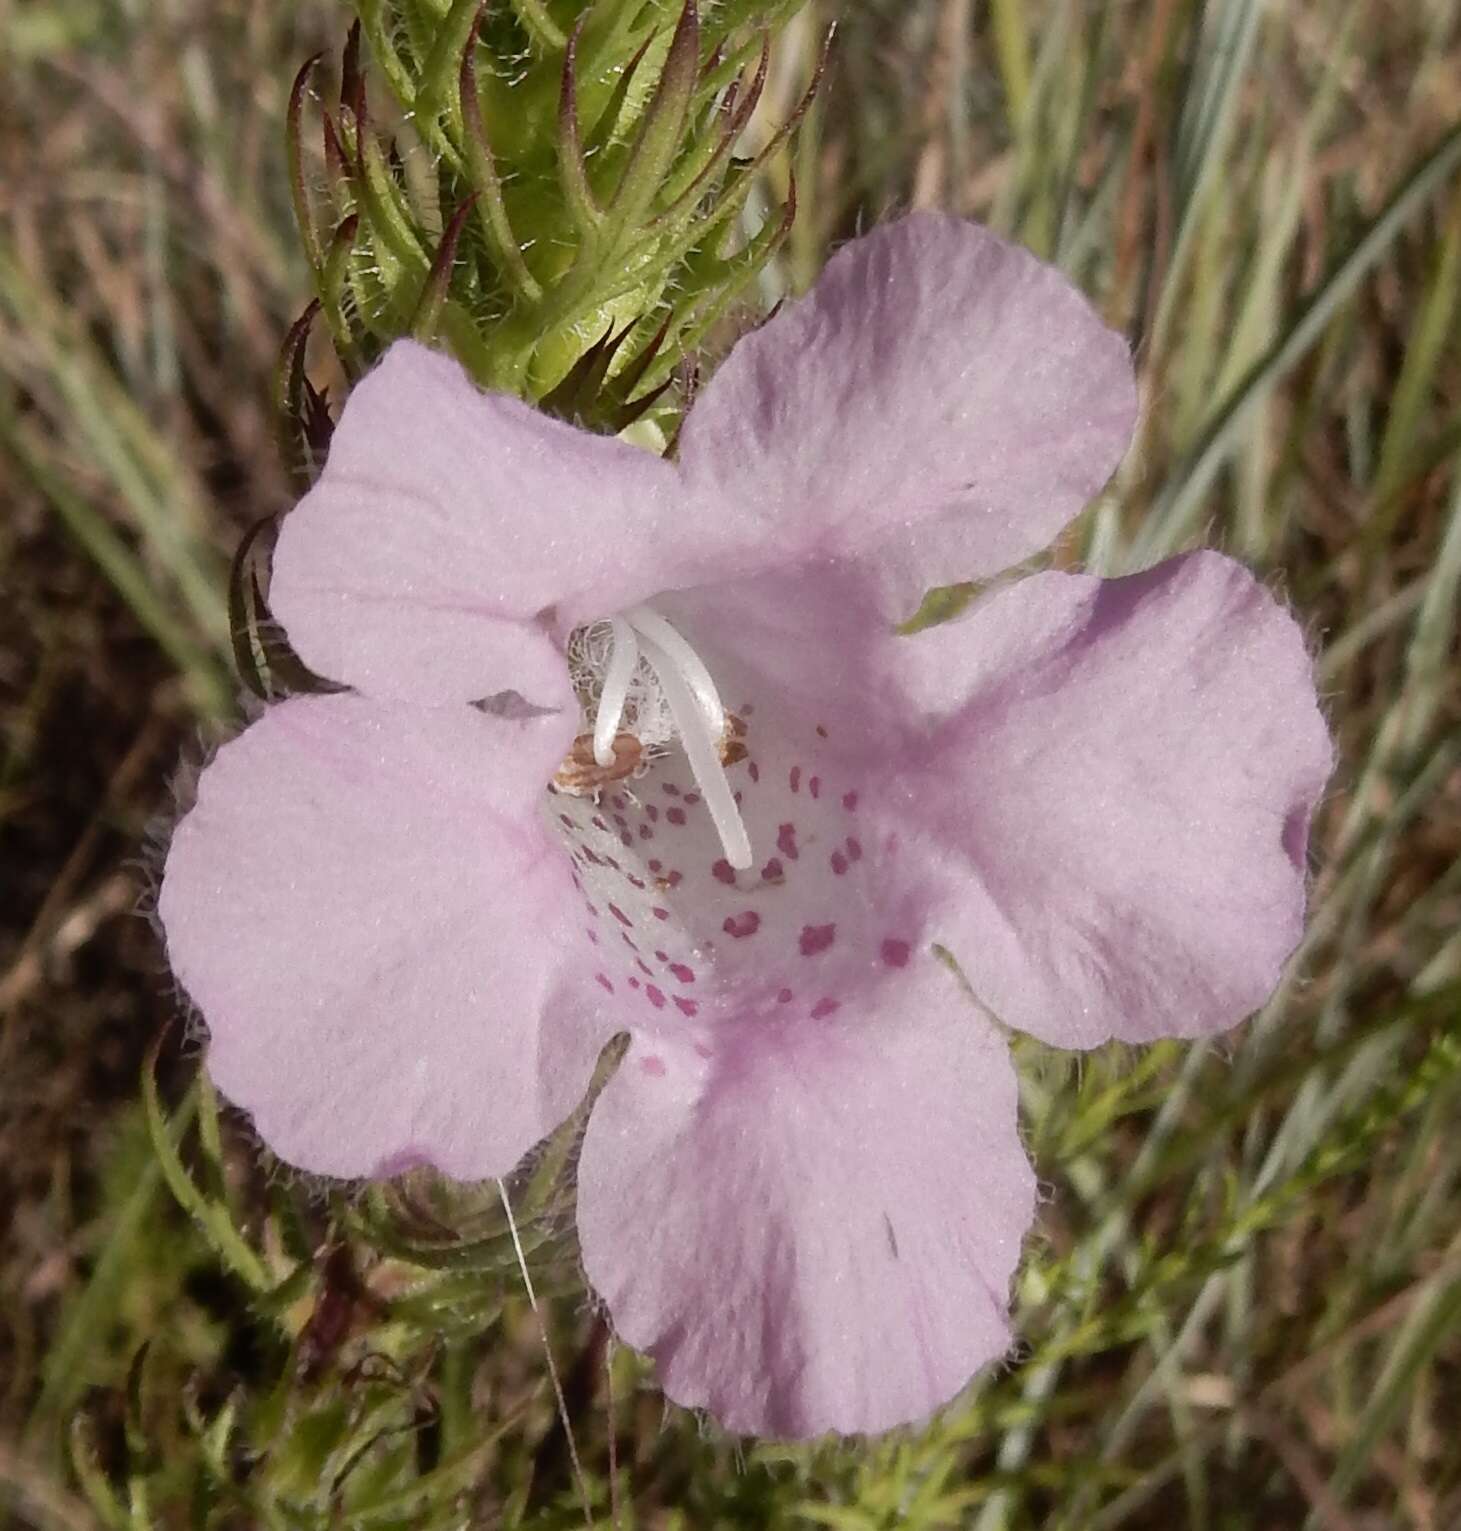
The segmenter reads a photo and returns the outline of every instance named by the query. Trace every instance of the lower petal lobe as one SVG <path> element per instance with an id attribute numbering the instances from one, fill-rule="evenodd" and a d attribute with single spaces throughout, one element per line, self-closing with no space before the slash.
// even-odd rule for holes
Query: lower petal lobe
<path id="1" fill-rule="evenodd" d="M 787 1438 L 881 1430 L 927 1417 L 1008 1346 L 1007 1292 L 1034 1204 L 1034 1180 L 1017 1137 L 1015 1080 L 1003 1041 L 961 1002 L 951 975 L 929 960 L 838 1024 L 767 1020 L 755 1034 L 743 1028 L 712 1062 L 638 1038 L 591 1115 L 580 1166 L 578 1214 L 585 1269 L 624 1340 L 654 1357 L 665 1393 L 685 1406 L 706 1408 L 728 1430 Z"/>
<path id="2" fill-rule="evenodd" d="M 511 722 L 467 708 L 431 709 L 390 706 L 344 695 L 282 702 L 222 749 L 201 775 L 196 804 L 179 823 L 168 854 L 159 905 L 173 971 L 209 1025 L 209 1069 L 226 1096 L 251 1113 L 262 1137 L 280 1157 L 305 1170 L 345 1177 L 383 1175 L 423 1158 L 464 1179 L 502 1174 L 578 1104 L 606 1033 L 588 996 L 593 980 L 574 964 L 575 899 L 568 863 L 540 826 L 541 785 L 565 747 L 563 721 L 551 717 Z"/>

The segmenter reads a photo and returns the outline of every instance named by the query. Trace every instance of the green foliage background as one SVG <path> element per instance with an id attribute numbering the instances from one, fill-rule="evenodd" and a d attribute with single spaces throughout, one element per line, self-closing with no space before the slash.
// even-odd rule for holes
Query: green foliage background
<path id="1" fill-rule="evenodd" d="M 0 0 L 0 585 L 0 1228 L 0 1526 L 625 1527 L 1449 1527 L 1461 1522 L 1461 1184 L 1461 743 L 1456 624 L 1460 564 L 1461 8 L 1451 0 L 1152 0 L 872 0 L 841 6 L 704 5 L 706 32 L 784 11 L 756 114 L 737 128 L 744 162 L 797 110 L 831 19 L 842 23 L 826 81 L 795 137 L 752 166 L 718 159 L 703 186 L 735 204 L 680 248 L 665 214 L 682 159 L 636 190 L 624 173 L 672 45 L 674 9 L 649 7 L 644 73 L 607 119 L 618 74 L 586 60 L 581 123 L 605 126 L 579 199 L 531 121 L 557 128 L 556 78 L 578 0 L 494 6 L 489 43 L 518 66 L 478 79 L 528 284 L 479 198 L 441 262 L 469 140 L 451 70 L 430 102 L 391 94 L 390 49 L 422 63 L 475 5 L 363 3 L 367 90 L 384 147 L 351 184 L 319 147 L 317 104 L 336 104 L 346 7 L 233 0 Z M 576 1282 L 565 1132 L 509 1187 L 541 1314 L 529 1304 L 498 1190 L 411 1180 L 357 1197 L 298 1184 L 269 1164 L 197 1077 L 142 902 L 173 760 L 235 717 L 227 563 L 245 528 L 290 504 L 310 441 L 276 429 L 283 338 L 315 293 L 323 302 L 305 373 L 335 394 L 379 334 L 413 327 L 469 352 L 475 326 L 524 341 L 474 358 L 495 380 L 601 424 L 664 381 L 651 407 L 669 430 L 687 382 L 677 347 L 713 354 L 756 312 L 807 286 L 837 239 L 914 203 L 981 216 L 1061 263 L 1136 344 L 1147 408 L 1121 477 L 1051 555 L 1115 572 L 1200 542 L 1229 548 L 1285 590 L 1308 628 L 1343 763 L 1316 830 L 1312 929 L 1278 996 L 1232 1039 L 1072 1058 L 1021 1045 L 1027 1136 L 1050 1196 L 1018 1290 L 1023 1353 L 920 1433 L 794 1449 L 735 1442 L 662 1403 L 637 1358 L 615 1348 Z M 296 70 L 320 50 L 299 171 L 322 232 L 305 259 L 283 131 Z M 573 308 L 544 317 L 545 293 L 589 246 L 594 270 Z M 680 117 L 713 146 L 711 98 L 691 95 Z M 618 385 L 667 317 L 670 336 L 630 390 Z M 606 331 L 640 317 L 611 361 L 592 350 Z M 565 1394 L 565 1432 L 546 1365 L 545 1333 Z M 638 286 L 609 290 L 632 249 Z"/>

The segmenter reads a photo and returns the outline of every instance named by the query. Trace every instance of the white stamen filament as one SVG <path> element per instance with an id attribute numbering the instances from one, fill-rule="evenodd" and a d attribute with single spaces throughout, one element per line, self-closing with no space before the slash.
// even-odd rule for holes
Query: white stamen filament
<path id="1" fill-rule="evenodd" d="M 740 871 L 751 867 L 753 859 L 749 838 L 719 755 L 725 721 L 718 695 L 703 664 L 688 644 L 664 619 L 639 607 L 628 616 L 640 635 L 644 657 L 653 668 L 671 712 L 686 756 L 721 840 L 729 864 Z M 673 638 L 674 650 L 661 644 L 644 620 L 648 616 Z M 714 715 L 706 704 L 706 692 L 714 702 Z M 695 672 L 702 676 L 704 689 L 696 684 Z M 716 713 L 720 722 L 711 722 Z"/>
<path id="2" fill-rule="evenodd" d="M 719 742 L 725 730 L 725 710 L 707 667 L 684 637 L 664 618 L 646 606 L 638 606 L 623 613 L 623 618 L 644 638 L 661 650 L 669 664 L 683 679 L 688 686 L 712 736 Z M 656 663 L 655 670 L 663 675 L 665 667 Z"/>
<path id="3" fill-rule="evenodd" d="M 633 628 L 620 616 L 609 619 L 612 632 L 612 644 L 595 720 L 593 743 L 594 756 L 598 766 L 607 767 L 615 762 L 614 741 L 618 732 L 639 658 L 639 647 Z"/>

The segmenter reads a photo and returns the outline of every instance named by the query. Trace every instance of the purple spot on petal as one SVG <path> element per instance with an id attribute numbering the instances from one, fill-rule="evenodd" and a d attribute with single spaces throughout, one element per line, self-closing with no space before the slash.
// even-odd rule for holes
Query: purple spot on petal
<path id="1" fill-rule="evenodd" d="M 652 823 L 658 821 L 660 814 L 659 808 L 652 804 L 645 806 L 645 814 Z"/>
<path id="2" fill-rule="evenodd" d="M 761 875 L 763 880 L 770 882 L 779 882 L 784 880 L 785 875 L 784 866 L 778 858 L 772 858 L 762 870 Z"/>
<path id="3" fill-rule="evenodd" d="M 847 872 L 849 864 L 845 855 L 840 850 L 832 853 L 830 860 L 831 867 L 835 875 L 842 876 Z"/>
<path id="4" fill-rule="evenodd" d="M 667 968 L 679 982 L 687 985 L 695 982 L 696 978 L 695 970 L 683 963 L 673 963 Z"/>
<path id="5" fill-rule="evenodd" d="M 657 874 L 662 871 L 662 862 L 657 859 L 650 859 L 647 864 L 650 871 Z"/>
<path id="6" fill-rule="evenodd" d="M 600 817 L 597 816 L 592 819 L 592 826 L 602 832 L 607 832 L 608 828 L 607 823 Z"/>
<path id="7" fill-rule="evenodd" d="M 816 799 L 820 797 L 821 784 L 820 777 L 814 776 L 809 779 L 808 786 L 809 792 L 812 798 Z"/>
<path id="8" fill-rule="evenodd" d="M 723 923 L 722 928 L 726 933 L 737 939 L 753 936 L 760 927 L 761 921 L 760 915 L 754 911 L 746 911 L 738 916 L 727 917 Z"/>
<path id="9" fill-rule="evenodd" d="M 630 988 L 637 990 L 641 987 L 641 983 L 638 977 L 630 975 L 627 981 Z"/>
<path id="10" fill-rule="evenodd" d="M 690 792 L 685 794 L 683 801 L 688 806 L 692 807 L 699 804 L 701 800 L 700 794 L 694 792 Z"/>
<path id="11" fill-rule="evenodd" d="M 900 939 L 890 938 L 883 941 L 880 949 L 882 961 L 889 967 L 901 968 L 907 965 L 911 952 L 910 943 Z"/>
<path id="12" fill-rule="evenodd" d="M 755 761 L 748 762 L 748 773 L 750 781 L 754 784 L 759 782 L 760 776 L 759 767 Z"/>
<path id="13" fill-rule="evenodd" d="M 794 996 L 792 989 L 783 987 L 779 992 L 777 996 L 777 1002 L 781 1004 L 786 1004 L 791 1002 Z"/>
<path id="14" fill-rule="evenodd" d="M 654 906 L 651 911 L 654 917 L 662 921 L 667 921 L 670 917 L 670 912 L 665 908 L 658 906 Z"/>
<path id="15" fill-rule="evenodd" d="M 793 766 L 790 771 L 789 776 L 789 786 L 792 793 L 799 793 L 802 773 L 801 766 Z"/>
<path id="16" fill-rule="evenodd" d="M 625 799 L 622 795 L 614 795 L 611 800 L 614 808 L 623 811 L 627 808 L 627 803 Z"/>
<path id="17" fill-rule="evenodd" d="M 685 811 L 677 806 L 668 809 L 665 816 L 667 821 L 674 826 L 681 827 L 687 823 Z"/>
<path id="18" fill-rule="evenodd" d="M 657 1055 L 647 1055 L 640 1060 L 640 1066 L 643 1073 L 655 1077 L 663 1077 L 666 1072 L 666 1066 L 662 1058 Z"/>
<path id="19" fill-rule="evenodd" d="M 800 859 L 796 841 L 796 831 L 794 823 L 782 823 L 778 830 L 777 847 L 782 855 L 791 860 Z"/>
<path id="20" fill-rule="evenodd" d="M 812 1019 L 819 1020 L 832 1014 L 840 1008 L 840 1003 L 836 998 L 825 997 L 817 1002 L 810 1012 Z"/>
<path id="21" fill-rule="evenodd" d="M 714 862 L 711 868 L 712 875 L 718 880 L 725 884 L 734 886 L 736 881 L 736 874 L 734 870 L 726 859 L 722 858 Z"/>
<path id="22" fill-rule="evenodd" d="M 622 924 L 626 927 L 633 928 L 633 921 L 616 905 L 611 902 L 608 906 L 609 912 Z"/>
<path id="23" fill-rule="evenodd" d="M 559 820 L 562 825 L 571 830 L 575 827 L 573 821 L 567 814 L 559 814 Z"/>
<path id="24" fill-rule="evenodd" d="M 676 1007 L 687 1017 L 693 1017 L 698 1014 L 699 1007 L 697 1002 L 680 996 L 674 996 L 673 1001 Z"/>
<path id="25" fill-rule="evenodd" d="M 853 862 L 859 861 L 864 853 L 859 841 L 854 837 L 849 837 L 846 842 L 846 849 L 849 859 Z"/>
<path id="26" fill-rule="evenodd" d="M 848 811 L 855 811 L 859 800 L 859 795 L 857 791 L 849 791 L 842 797 L 842 806 Z"/>
<path id="27" fill-rule="evenodd" d="M 647 842 L 653 839 L 653 829 L 647 824 L 640 824 L 638 831 L 638 835 L 640 839 Z"/>
<path id="28" fill-rule="evenodd" d="M 800 953 L 805 957 L 813 956 L 827 950 L 834 944 L 836 931 L 835 922 L 818 926 L 808 925 L 803 928 L 799 940 Z"/>
<path id="29" fill-rule="evenodd" d="M 666 996 L 660 989 L 651 983 L 645 986 L 645 996 L 656 1009 L 663 1009 L 667 1002 Z"/>
<path id="30" fill-rule="evenodd" d="M 680 794 L 680 789 L 676 784 L 666 782 L 662 784 L 662 790 L 664 794 L 673 797 L 678 797 Z"/>
<path id="31" fill-rule="evenodd" d="M 653 970 L 640 958 L 636 958 L 636 965 L 643 974 L 647 977 L 654 977 Z"/>
<path id="32" fill-rule="evenodd" d="M 714 1054 L 709 1045 L 703 1042 L 697 1042 L 695 1045 L 695 1051 L 701 1057 L 708 1060 L 713 1058 Z M 676 1001 L 682 1005 L 690 1005 L 695 1002 L 690 1001 Z"/>
<path id="33" fill-rule="evenodd" d="M 597 945 L 599 941 L 599 936 L 597 931 L 591 927 L 586 927 L 586 933 L 591 943 Z"/>
<path id="34" fill-rule="evenodd" d="M 635 876 L 626 874 L 626 879 L 631 886 L 638 890 L 644 890 L 646 886 L 645 882 L 641 879 Z"/>
<path id="35" fill-rule="evenodd" d="M 1281 836 L 1281 844 L 1295 870 L 1303 871 L 1307 863 L 1307 846 L 1310 818 L 1308 806 L 1300 805 L 1290 810 L 1284 820 Z"/>
<path id="36" fill-rule="evenodd" d="M 604 973 L 597 973 L 595 976 L 598 983 L 609 993 L 614 993 L 614 987 L 610 979 Z"/>
<path id="37" fill-rule="evenodd" d="M 626 848 L 633 849 L 634 841 L 632 836 L 627 830 L 620 833 L 620 838 L 622 845 Z"/>

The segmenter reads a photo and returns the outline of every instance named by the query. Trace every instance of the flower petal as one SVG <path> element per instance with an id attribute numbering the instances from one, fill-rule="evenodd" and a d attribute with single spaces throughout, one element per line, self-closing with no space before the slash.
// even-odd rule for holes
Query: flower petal
<path id="1" fill-rule="evenodd" d="M 173 970 L 210 1025 L 209 1069 L 225 1094 L 253 1114 L 261 1136 L 281 1157 L 307 1170 L 339 1176 L 382 1175 L 420 1157 L 461 1178 L 502 1174 L 578 1104 L 607 1031 L 593 1012 L 592 978 L 574 970 L 565 928 L 575 924 L 571 866 L 541 827 L 538 804 L 544 782 L 572 738 L 573 724 L 553 717 L 513 723 L 468 709 L 409 709 L 344 695 L 278 704 L 222 750 L 202 774 L 196 805 L 178 825 L 167 859 L 159 906 Z"/>
<path id="2" fill-rule="evenodd" d="M 788 553 L 825 557 L 877 551 L 895 616 L 909 615 L 928 586 L 992 574 L 1036 552 L 1103 486 L 1127 446 L 1137 409 L 1129 349 L 1057 270 L 976 225 L 941 215 L 919 213 L 851 242 L 832 259 L 810 294 L 740 341 L 700 395 L 684 427 L 680 456 L 692 495 L 735 497 L 759 517 L 763 536 Z"/>
<path id="3" fill-rule="evenodd" d="M 1015 1079 L 1002 1041 L 966 1007 L 937 959 L 924 955 L 875 995 L 823 1022 L 766 1021 L 720 1031 L 710 1059 L 682 1045 L 638 1038 L 591 1114 L 580 1165 L 578 1215 L 584 1266 L 623 1340 L 655 1357 L 666 1394 L 685 1406 L 705 1408 L 729 1430 L 788 1438 L 882 1430 L 930 1415 L 1008 1346 L 1007 1291 L 1034 1205 L 1034 1180 L 1017 1136 Z"/>
<path id="4" fill-rule="evenodd" d="M 668 560 L 684 539 L 674 528 L 684 522 L 677 476 L 671 465 L 645 451 L 571 427 L 506 396 L 482 393 L 454 360 L 403 340 L 350 392 L 320 481 L 283 522 L 274 559 L 270 604 L 302 658 L 318 672 L 372 694 L 426 701 L 471 701 L 512 686 L 534 703 L 557 707 L 570 695 L 562 658 L 539 616 L 556 605 L 594 618 L 650 594 L 668 579 Z"/>
<path id="5" fill-rule="evenodd" d="M 1308 822 L 1331 768 L 1332 754 L 1301 633 L 1291 618 L 1241 566 L 1216 553 L 1199 552 L 1116 581 L 1047 572 L 995 594 L 964 619 L 911 638 L 909 684 L 929 711 L 946 716 L 907 800 L 928 846 L 946 858 L 946 939 L 977 993 L 1003 1021 L 1060 1046 L 1089 1047 L 1114 1036 L 1131 1042 L 1208 1033 L 1236 1024 L 1268 997 L 1302 930 Z"/>

